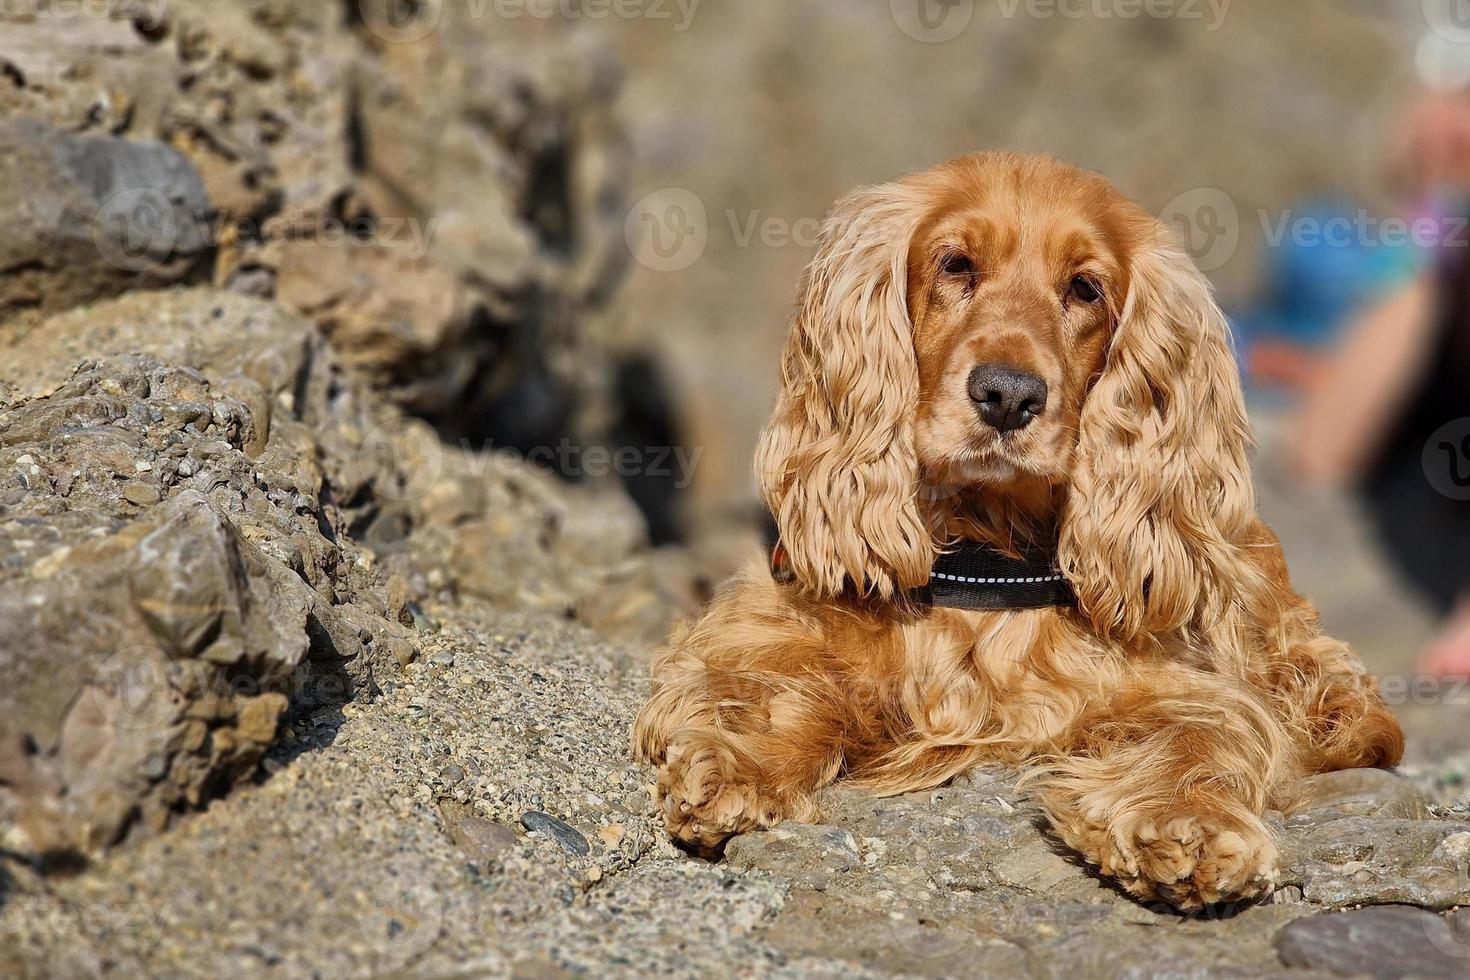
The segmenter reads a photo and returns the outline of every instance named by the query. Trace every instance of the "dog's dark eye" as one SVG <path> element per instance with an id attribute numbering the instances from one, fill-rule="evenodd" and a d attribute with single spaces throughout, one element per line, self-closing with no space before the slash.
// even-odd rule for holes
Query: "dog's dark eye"
<path id="1" fill-rule="evenodd" d="M 1071 294 L 1084 303 L 1091 304 L 1096 302 L 1102 298 L 1102 291 L 1095 281 L 1086 276 L 1076 276 L 1071 283 Z"/>
<path id="2" fill-rule="evenodd" d="M 942 271 L 947 275 L 958 277 L 971 278 L 976 274 L 976 269 L 970 258 L 962 253 L 951 253 L 944 258 L 942 264 Z"/>

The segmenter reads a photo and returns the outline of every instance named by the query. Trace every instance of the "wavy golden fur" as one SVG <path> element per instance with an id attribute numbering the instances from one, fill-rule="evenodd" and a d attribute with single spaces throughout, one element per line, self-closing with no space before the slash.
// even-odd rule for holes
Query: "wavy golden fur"
<path id="1" fill-rule="evenodd" d="M 653 696 L 636 721 L 635 748 L 658 772 L 669 833 L 696 850 L 713 850 L 734 833 L 818 816 L 818 791 L 841 777 L 888 795 L 934 786 L 983 761 L 1020 764 L 1059 838 L 1133 894 L 1187 908 L 1263 895 L 1273 883 L 1277 850 L 1261 816 L 1285 781 L 1308 773 L 1398 762 L 1403 736 L 1351 649 L 1321 634 L 1314 608 L 1293 592 L 1277 538 L 1256 516 L 1248 456 L 1250 435 L 1226 324 L 1204 279 L 1157 221 L 1098 177 L 1047 158 L 983 153 L 847 197 L 826 225 L 782 360 L 782 391 L 757 455 L 759 485 L 777 523 L 795 581 L 779 584 L 762 563 L 739 575 L 656 659 Z M 927 583 L 935 554 L 956 540 L 983 541 L 1003 549 L 1052 545 L 1079 599 L 1078 608 L 973 612 L 920 606 L 907 593 Z M 982 420 L 970 387 L 976 365 L 1000 363 L 1043 380 L 1048 396 L 1030 424 L 1007 432 Z"/>

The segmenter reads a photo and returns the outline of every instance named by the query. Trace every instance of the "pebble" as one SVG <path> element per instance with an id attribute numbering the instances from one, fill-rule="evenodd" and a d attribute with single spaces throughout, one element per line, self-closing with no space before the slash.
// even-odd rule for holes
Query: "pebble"
<path id="1" fill-rule="evenodd" d="M 1369 976 L 1382 979 L 1410 977 L 1461 980 L 1470 975 L 1470 948 L 1456 939 L 1445 919 L 1424 910 L 1408 906 L 1390 905 L 1309 917 L 1289 924 L 1278 933 L 1274 940 L 1281 962 L 1288 967 L 1320 969 L 1346 976 Z"/>
<path id="2" fill-rule="evenodd" d="M 522 815 L 521 822 L 528 832 L 541 833 L 552 838 L 568 853 L 577 856 L 585 856 L 590 853 L 590 846 L 584 836 L 564 821 L 539 811 L 528 811 Z"/>
<path id="3" fill-rule="evenodd" d="M 140 482 L 131 482 L 124 485 L 121 492 L 124 499 L 138 506 L 147 506 L 159 503 L 161 499 L 161 495 L 156 487 Z"/>

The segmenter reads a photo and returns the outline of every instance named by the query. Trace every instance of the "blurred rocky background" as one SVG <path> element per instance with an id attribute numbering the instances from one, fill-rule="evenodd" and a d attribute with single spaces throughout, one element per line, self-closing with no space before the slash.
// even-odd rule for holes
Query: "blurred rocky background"
<path id="1" fill-rule="evenodd" d="M 1231 255 L 1213 270 L 1227 299 L 1249 294 L 1259 278 L 1254 212 L 1329 187 L 1382 196 L 1380 146 L 1410 85 L 1419 14 L 1344 0 L 1180 2 L 1175 16 L 1048 15 L 1001 2 L 593 0 L 28 0 L 0 5 L 0 731 L 0 974 L 48 976 L 1089 975 L 1235 968 L 1242 976 L 1374 962 L 1459 977 L 1470 900 L 1470 813 L 1450 768 L 1425 764 L 1416 782 L 1351 774 L 1305 786 L 1280 822 L 1290 859 L 1278 902 L 1223 921 L 1186 922 L 1134 905 L 1052 852 L 1006 773 L 978 773 L 945 790 L 882 803 L 839 795 L 826 825 L 750 836 L 719 866 L 686 859 L 661 837 L 645 773 L 627 757 L 627 727 L 646 689 L 646 651 L 757 543 L 749 454 L 773 395 L 773 369 L 797 278 L 825 209 L 846 190 L 982 146 L 1049 150 L 1105 172 L 1155 210 L 1199 216 L 1200 191 L 1223 190 L 1238 210 Z M 1273 486 L 1267 499 L 1332 626 L 1392 649 L 1378 669 L 1406 669 L 1415 610 L 1381 585 L 1369 542 L 1319 531 L 1355 518 Z M 1344 942 L 1333 910 L 1386 903 Z M 1380 941 L 1410 934 L 1416 958 Z M 1206 254 L 1217 237 L 1184 224 Z"/>

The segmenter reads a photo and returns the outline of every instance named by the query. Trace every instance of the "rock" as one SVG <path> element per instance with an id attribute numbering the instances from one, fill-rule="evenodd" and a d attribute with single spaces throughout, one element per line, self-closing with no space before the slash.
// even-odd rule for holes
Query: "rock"
<path id="1" fill-rule="evenodd" d="M 1460 942 L 1442 918 L 1417 908 L 1392 905 L 1310 917 L 1293 923 L 1280 930 L 1274 941 L 1282 963 L 1289 967 L 1325 970 L 1340 976 L 1369 976 L 1383 980 L 1411 977 L 1460 980 L 1470 974 L 1470 945 Z"/>
<path id="2" fill-rule="evenodd" d="M 235 733 L 238 738 L 264 746 L 269 745 L 275 738 L 278 720 L 288 706 L 287 698 L 279 692 L 269 692 L 244 701 L 238 708 L 238 718 Z"/>
<path id="3" fill-rule="evenodd" d="M 520 837 L 509 827 L 484 818 L 467 811 L 463 806 L 444 807 L 447 829 L 451 838 L 460 849 L 476 860 L 488 861 L 497 859 L 508 850 L 520 844 Z"/>
<path id="4" fill-rule="evenodd" d="M 379 389 L 392 392 L 397 403 L 414 412 L 442 415 L 454 411 L 482 365 L 465 353 L 485 341 L 473 337 L 473 331 L 484 328 L 484 310 L 465 287 L 404 242 L 392 247 L 345 247 L 340 243 L 288 242 L 260 261 L 274 261 L 277 272 L 276 295 L 285 306 L 316 321 L 332 344 Z"/>
<path id="5" fill-rule="evenodd" d="M 1070 859 L 1058 853 L 1056 848 L 1040 841 L 1016 849 L 996 863 L 993 869 L 997 879 L 1004 884 L 1045 893 L 1066 881 L 1083 877 L 1087 874 L 1074 859 Z"/>
<path id="6" fill-rule="evenodd" d="M 205 235 L 210 205 L 200 178 L 186 158 L 161 143 L 104 136 L 78 136 L 33 118 L 0 121 L 0 269 L 7 273 L 0 282 L 0 318 L 22 311 L 52 311 L 102 298 L 140 285 L 173 283 L 188 277 L 210 247 Z"/>
<path id="7" fill-rule="evenodd" d="M 310 590 L 298 580 L 296 595 L 266 574 L 271 561 L 198 491 L 185 490 L 147 519 L 99 538 L 82 532 L 106 524 L 77 520 L 54 529 L 0 523 L 0 538 L 10 555 L 25 554 L 27 533 L 68 549 L 44 579 L 11 577 L 0 590 L 0 657 L 10 681 L 1 697 L 3 739 L 23 739 L 34 748 L 25 761 L 27 778 L 0 796 L 0 816 L 22 831 L 15 845 L 39 853 L 68 850 L 93 856 L 112 844 L 141 816 L 144 826 L 164 825 L 177 806 L 198 805 L 212 788 L 216 792 L 252 774 L 287 700 L 271 688 L 287 688 L 311 645 L 306 631 Z M 205 722 L 210 738 L 192 742 L 185 737 L 191 718 Z M 204 655 L 207 642 L 211 651 L 231 646 L 241 653 L 225 660 Z"/>
<path id="8" fill-rule="evenodd" d="M 1366 817 L 1347 817 L 1287 830 L 1281 837 L 1283 864 L 1282 884 L 1300 885 L 1308 901 L 1331 910 L 1354 905 L 1400 903 L 1441 910 L 1470 903 L 1470 824 L 1447 820 L 1409 820 Z"/>
<path id="9" fill-rule="evenodd" d="M 521 823 L 529 832 L 543 834 L 555 841 L 569 854 L 585 857 L 590 851 L 590 846 L 582 834 L 565 822 L 549 815 L 538 811 L 529 811 L 521 815 Z"/>
<path id="10" fill-rule="evenodd" d="M 310 710 L 372 688 L 374 664 L 399 669 L 392 648 L 409 643 L 410 630 L 387 618 L 387 584 L 365 571 L 358 551 L 343 533 L 349 517 L 322 498 L 350 499 L 386 471 L 344 465 L 368 411 L 366 398 L 340 377 L 307 326 L 255 301 L 201 292 L 123 301 L 45 321 L 0 361 L 0 373 L 21 396 L 0 410 L 0 473 L 21 465 L 27 478 L 0 519 L 0 652 L 12 682 L 1 697 L 0 742 L 31 746 L 11 761 L 19 776 L 0 792 L 0 819 L 12 827 L 15 853 L 97 856 L 124 836 L 163 830 L 174 816 L 251 777 L 289 707 Z M 68 377 L 53 367 L 74 349 L 91 349 L 95 356 Z M 164 363 L 148 348 L 190 365 Z"/>
<path id="11" fill-rule="evenodd" d="M 744 834 L 731 840 L 726 847 L 725 860 L 732 868 L 745 869 L 756 868 L 777 873 L 790 880 L 818 890 L 825 890 L 835 877 L 863 867 L 862 855 L 855 837 L 846 828 L 786 822 L 768 832 Z"/>
<path id="12" fill-rule="evenodd" d="M 1299 826 L 1309 822 L 1352 816 L 1376 816 L 1399 819 L 1421 819 L 1426 816 L 1429 799 L 1412 781 L 1384 770 L 1361 769 L 1319 774 L 1301 780 L 1283 794 L 1285 798 L 1282 807 L 1290 826 Z"/>
<path id="13" fill-rule="evenodd" d="M 122 497 L 129 502 L 139 506 L 148 506 L 157 503 L 161 500 L 161 496 L 157 488 L 150 485 L 138 482 L 131 482 L 124 485 L 121 490 Z"/>

